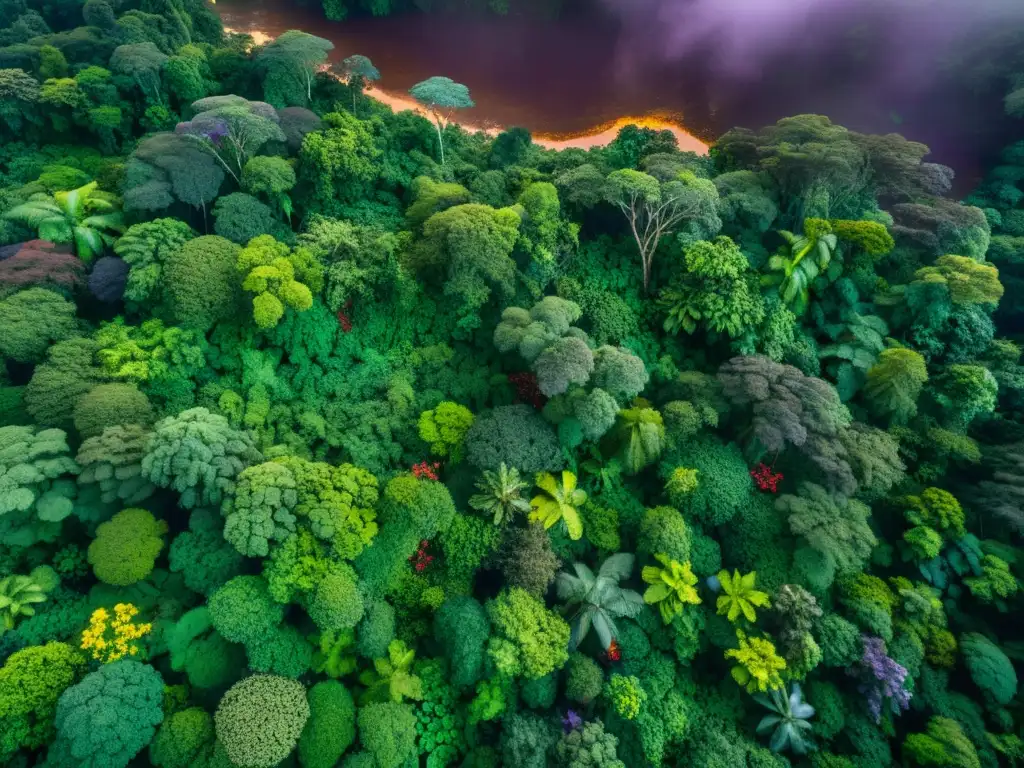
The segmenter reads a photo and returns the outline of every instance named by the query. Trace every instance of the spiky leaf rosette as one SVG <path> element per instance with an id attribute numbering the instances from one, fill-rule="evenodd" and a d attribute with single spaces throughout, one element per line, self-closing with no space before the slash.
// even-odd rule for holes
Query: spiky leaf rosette
<path id="1" fill-rule="evenodd" d="M 680 563 L 664 554 L 658 554 L 654 557 L 664 567 L 645 566 L 642 571 L 642 579 L 650 585 L 643 594 L 644 602 L 658 606 L 660 613 L 665 624 L 670 624 L 674 618 L 681 613 L 685 604 L 699 604 L 701 600 L 694 587 L 698 579 L 693 573 L 689 562 Z"/>
<path id="2" fill-rule="evenodd" d="M 587 494 L 576 487 L 577 481 L 576 475 L 568 471 L 561 471 L 561 484 L 551 473 L 543 472 L 537 474 L 535 483 L 540 492 L 531 501 L 532 512 L 529 519 L 534 522 L 540 522 L 548 529 L 561 520 L 565 522 L 570 538 L 577 541 L 583 536 L 583 524 L 577 508 L 586 502 Z"/>

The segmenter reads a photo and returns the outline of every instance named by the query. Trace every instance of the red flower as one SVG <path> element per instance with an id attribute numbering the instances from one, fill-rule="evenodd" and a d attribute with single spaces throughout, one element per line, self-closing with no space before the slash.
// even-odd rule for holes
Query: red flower
<path id="1" fill-rule="evenodd" d="M 606 650 L 605 654 L 608 660 L 612 662 L 617 662 L 621 660 L 621 649 L 617 641 L 613 639 Z"/>
<path id="2" fill-rule="evenodd" d="M 438 471 L 441 466 L 440 462 L 427 463 L 426 460 L 412 466 L 411 470 L 414 476 L 420 479 L 424 478 L 436 481 L 439 479 Z"/>
<path id="3" fill-rule="evenodd" d="M 784 478 L 781 472 L 775 473 L 767 466 L 763 463 L 759 463 L 754 469 L 750 471 L 750 475 L 754 480 L 760 490 L 773 493 L 777 493 L 778 489 L 778 483 Z"/>
<path id="4" fill-rule="evenodd" d="M 428 554 L 428 549 L 430 545 L 429 541 L 423 540 L 414 554 L 407 559 L 413 564 L 415 572 L 420 573 L 424 572 L 429 565 L 434 560 L 434 556 Z"/>

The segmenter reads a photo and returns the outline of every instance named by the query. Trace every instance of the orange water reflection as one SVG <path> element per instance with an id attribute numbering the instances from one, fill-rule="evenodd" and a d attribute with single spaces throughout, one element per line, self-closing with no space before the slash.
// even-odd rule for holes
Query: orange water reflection
<path id="1" fill-rule="evenodd" d="M 656 112 L 643 116 L 626 116 L 571 134 L 559 134 L 539 133 L 533 134 L 533 142 L 548 149 L 580 148 L 585 149 L 607 145 L 615 138 L 621 128 L 631 124 L 657 130 L 668 130 L 675 136 L 681 150 L 704 154 L 708 152 L 708 145 L 685 130 L 682 125 L 680 116 L 667 112 Z M 429 113 L 407 94 L 397 93 L 374 87 L 366 89 L 365 94 L 392 108 L 395 112 L 411 110 L 430 117 Z M 452 120 L 468 131 L 482 131 L 490 135 L 497 135 L 504 127 L 479 125 L 463 120 Z M 242 30 L 225 27 L 226 32 L 238 32 L 250 35 L 258 46 L 274 39 L 271 35 L 255 29 Z"/>
<path id="2" fill-rule="evenodd" d="M 676 138 L 681 150 L 707 154 L 708 145 L 686 132 L 677 122 L 673 121 L 670 113 L 657 113 L 641 117 L 622 117 L 574 134 L 533 134 L 533 142 L 548 149 L 580 148 L 585 149 L 606 145 L 614 139 L 622 127 L 632 124 L 659 130 L 670 130 Z M 412 110 L 429 117 L 429 113 L 410 97 L 403 94 L 396 94 L 377 88 L 367 88 L 367 95 L 389 106 L 395 111 Z M 467 121 L 452 120 L 468 131 L 482 131 L 490 135 L 497 135 L 503 128 L 479 126 Z"/>

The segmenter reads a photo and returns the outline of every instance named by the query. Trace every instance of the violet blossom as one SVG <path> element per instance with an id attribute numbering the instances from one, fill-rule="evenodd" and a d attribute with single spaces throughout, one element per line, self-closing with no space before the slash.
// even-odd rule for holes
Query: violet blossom
<path id="1" fill-rule="evenodd" d="M 228 125 L 223 119 L 199 119 L 191 121 L 178 123 L 174 131 L 180 135 L 188 135 L 207 140 L 215 146 L 219 146 L 220 142 L 228 133 Z"/>
<path id="2" fill-rule="evenodd" d="M 861 692 L 866 695 L 868 708 L 877 723 L 881 718 L 883 701 L 888 698 L 893 715 L 897 715 L 908 708 L 912 694 L 904 687 L 908 673 L 907 669 L 887 655 L 885 643 L 881 638 L 861 635 L 864 649 L 859 671 L 862 678 Z"/>
<path id="3" fill-rule="evenodd" d="M 582 725 L 582 719 L 575 711 L 570 709 L 562 720 L 563 729 L 565 733 L 569 733 L 580 728 Z"/>

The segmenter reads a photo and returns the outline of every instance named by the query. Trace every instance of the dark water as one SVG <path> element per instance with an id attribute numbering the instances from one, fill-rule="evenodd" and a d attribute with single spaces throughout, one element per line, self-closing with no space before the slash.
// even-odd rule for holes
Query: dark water
<path id="1" fill-rule="evenodd" d="M 687 132 L 708 142 L 735 125 L 757 127 L 802 111 L 823 114 L 854 130 L 877 133 L 897 132 L 932 146 L 932 160 L 950 165 L 958 171 L 958 191 L 968 191 L 986 160 L 1005 143 L 1007 129 L 998 93 L 979 93 L 955 84 L 945 74 L 909 83 L 888 76 L 899 64 L 901 41 L 850 36 L 829 45 L 829 54 L 796 50 L 764 60 L 757 71 L 741 79 L 720 71 L 697 51 L 668 62 L 630 41 L 644 38 L 613 19 L 590 13 L 556 21 L 515 18 L 458 18 L 424 14 L 327 22 L 318 8 L 290 6 L 285 0 L 222 0 L 215 5 L 229 29 L 275 36 L 288 29 L 300 29 L 334 41 L 333 59 L 359 53 L 370 57 L 382 73 L 381 89 L 403 95 L 412 84 L 434 75 L 445 75 L 468 85 L 477 105 L 465 118 L 474 125 L 523 126 L 538 134 L 581 134 L 622 117 L 670 111 Z"/>

